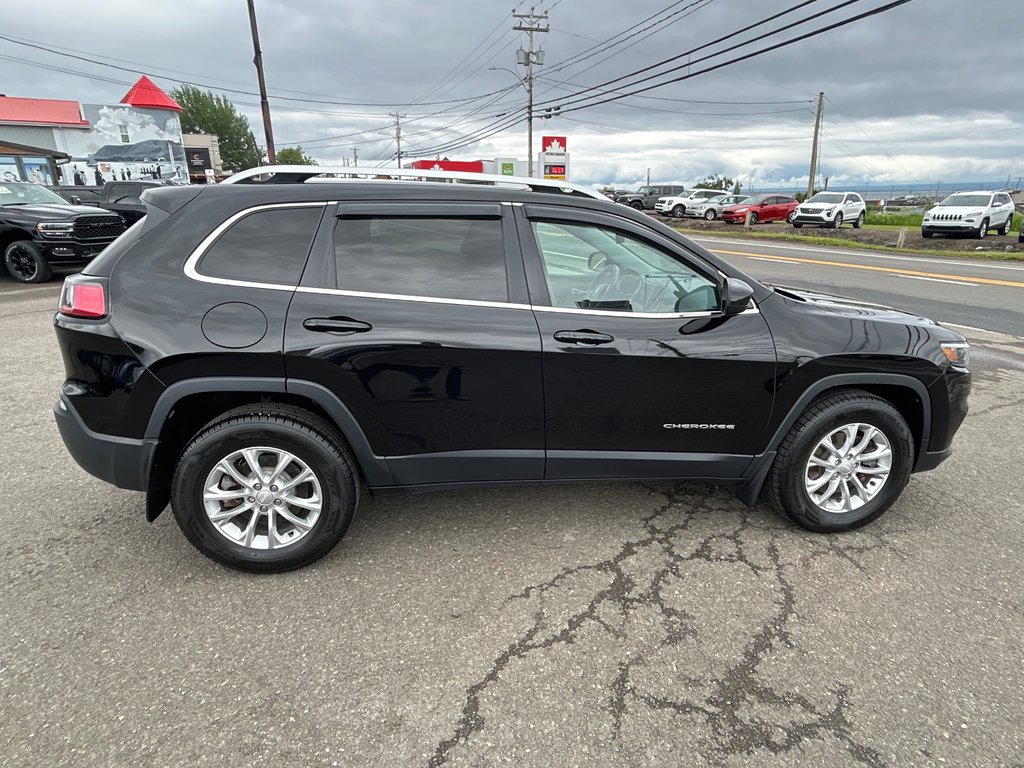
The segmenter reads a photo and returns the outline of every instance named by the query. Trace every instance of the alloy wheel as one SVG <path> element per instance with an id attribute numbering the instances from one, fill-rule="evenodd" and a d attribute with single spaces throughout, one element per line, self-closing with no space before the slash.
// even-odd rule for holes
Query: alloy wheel
<path id="1" fill-rule="evenodd" d="M 893 453 L 889 440 L 880 428 L 865 423 L 851 423 L 833 430 L 823 437 L 811 452 L 804 469 L 804 487 L 814 506 L 831 513 L 847 513 L 857 510 L 875 498 L 885 485 L 892 468 Z"/>
<path id="2" fill-rule="evenodd" d="M 6 265 L 9 271 L 17 278 L 23 281 L 31 281 L 36 275 L 38 271 L 38 265 L 32 254 L 23 246 L 19 244 L 13 244 L 7 252 Z"/>

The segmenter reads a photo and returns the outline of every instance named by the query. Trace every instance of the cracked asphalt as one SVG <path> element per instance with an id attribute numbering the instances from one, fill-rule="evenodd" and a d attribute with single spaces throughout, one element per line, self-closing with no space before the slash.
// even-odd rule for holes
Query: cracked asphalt
<path id="1" fill-rule="evenodd" d="M 972 412 L 957 438 L 955 456 L 934 472 L 914 476 L 900 501 L 875 524 L 842 536 L 820 536 L 794 528 L 763 503 L 749 511 L 722 487 L 680 484 L 599 484 L 381 497 L 362 508 L 343 543 L 322 562 L 298 572 L 265 578 L 236 573 L 206 560 L 188 545 L 167 513 L 150 526 L 143 520 L 142 495 L 114 489 L 80 471 L 63 449 L 50 410 L 63 375 L 50 322 L 58 285 L 13 290 L 5 281 L 0 290 L 0 332 L 5 341 L 0 392 L 2 520 L 0 606 L 0 766 L 1024 766 L 1024 582 L 1020 563 L 1024 540 L 1021 436 L 1024 429 L 1024 339 L 976 332 Z"/>

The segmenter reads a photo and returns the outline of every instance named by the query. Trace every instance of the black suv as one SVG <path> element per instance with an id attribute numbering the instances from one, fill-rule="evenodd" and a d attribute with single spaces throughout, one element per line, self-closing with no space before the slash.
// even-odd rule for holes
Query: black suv
<path id="1" fill-rule="evenodd" d="M 417 491 L 470 486 L 589 480 L 694 479 L 734 486 L 741 501 L 753 505 L 761 492 L 800 526 L 825 533 L 872 521 L 897 499 L 912 473 L 934 468 L 950 454 L 952 438 L 966 414 L 970 381 L 964 337 L 925 319 L 896 310 L 764 285 L 649 217 L 562 182 L 523 179 L 518 187 L 392 181 L 298 184 L 305 176 L 280 172 L 264 182 L 147 190 L 148 215 L 66 285 L 54 322 L 68 375 L 54 410 L 64 442 L 83 469 L 122 488 L 146 491 L 149 521 L 170 502 L 181 531 L 205 554 L 234 568 L 277 572 L 306 565 L 328 552 L 346 532 L 362 492 Z"/>
<path id="2" fill-rule="evenodd" d="M 17 281 L 30 283 L 43 282 L 50 278 L 55 268 L 78 268 L 85 264 L 125 231 L 124 223 L 120 216 L 90 206 L 70 204 L 49 189 L 33 183 L 15 182 L 0 182 L 0 251 L 5 269 Z"/>

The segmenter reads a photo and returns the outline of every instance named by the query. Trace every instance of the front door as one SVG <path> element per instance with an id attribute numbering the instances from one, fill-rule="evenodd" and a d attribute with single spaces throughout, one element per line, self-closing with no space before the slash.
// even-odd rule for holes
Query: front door
<path id="1" fill-rule="evenodd" d="M 521 210 L 519 222 L 535 314 L 541 332 L 547 433 L 547 478 L 680 477 L 731 478 L 740 477 L 761 441 L 773 404 L 776 351 L 766 323 L 756 308 L 726 319 L 719 310 L 721 277 L 716 270 L 671 240 L 636 223 L 608 214 L 574 212 L 568 215 L 557 208 L 530 205 Z"/>
<path id="2" fill-rule="evenodd" d="M 289 392 L 297 381 L 328 388 L 356 418 L 375 456 L 386 463 L 397 485 L 422 485 L 466 481 L 535 480 L 543 477 L 544 435 L 539 335 L 528 301 L 514 222 L 506 221 L 499 203 L 460 203 L 428 204 L 370 202 L 339 205 L 336 217 L 320 227 L 311 260 L 289 310 L 285 342 Z"/>

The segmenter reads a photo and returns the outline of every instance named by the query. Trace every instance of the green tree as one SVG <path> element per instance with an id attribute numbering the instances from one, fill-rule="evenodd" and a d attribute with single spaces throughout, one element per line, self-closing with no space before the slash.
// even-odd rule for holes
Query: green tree
<path id="1" fill-rule="evenodd" d="M 182 108 L 180 119 L 183 132 L 200 132 L 217 136 L 223 165 L 226 171 L 235 172 L 261 165 L 262 152 L 256 143 L 246 117 L 238 112 L 230 100 L 223 94 L 219 96 L 187 84 L 174 89 L 170 95 Z"/>
<path id="2" fill-rule="evenodd" d="M 295 147 L 286 147 L 276 151 L 276 162 L 279 164 L 296 165 L 318 165 L 317 161 L 303 152 L 303 148 L 300 145 Z"/>
<path id="3" fill-rule="evenodd" d="M 716 189 L 726 191 L 731 189 L 735 189 L 736 182 L 731 178 L 727 177 L 723 177 L 717 174 L 710 174 L 696 186 L 701 189 Z"/>

